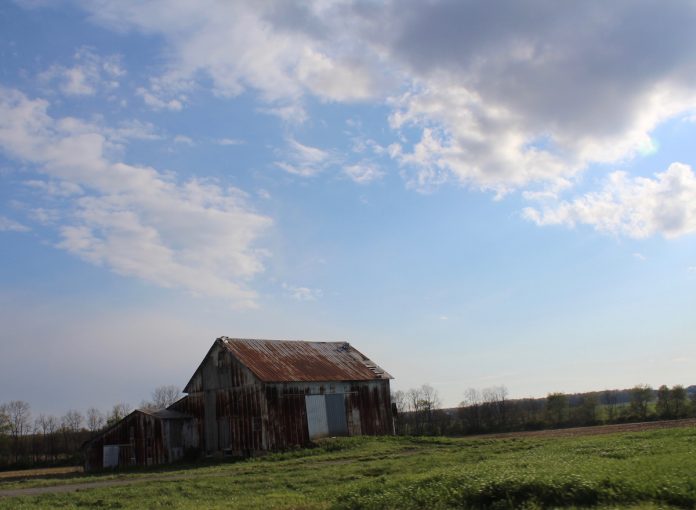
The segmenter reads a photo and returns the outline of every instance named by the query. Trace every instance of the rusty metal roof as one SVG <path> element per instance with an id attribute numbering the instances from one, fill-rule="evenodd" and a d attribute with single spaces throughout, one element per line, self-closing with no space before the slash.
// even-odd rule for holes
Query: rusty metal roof
<path id="1" fill-rule="evenodd" d="M 223 337 L 218 339 L 237 359 L 254 373 L 263 382 L 357 381 L 393 378 L 389 374 L 346 342 L 321 342 L 239 339 Z"/>

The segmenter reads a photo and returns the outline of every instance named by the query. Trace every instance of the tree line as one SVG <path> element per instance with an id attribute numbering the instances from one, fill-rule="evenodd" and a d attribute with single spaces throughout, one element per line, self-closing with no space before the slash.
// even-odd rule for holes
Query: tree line
<path id="1" fill-rule="evenodd" d="M 544 398 L 510 399 L 506 386 L 498 386 L 481 389 L 467 389 L 458 407 L 443 409 L 437 391 L 427 384 L 419 388 L 393 392 L 392 401 L 396 411 L 395 424 L 397 434 L 410 435 L 461 435 L 532 430 L 666 419 L 696 417 L 696 386 L 692 392 L 680 384 L 670 388 L 663 384 L 656 390 L 647 385 L 639 385 L 627 390 L 609 390 L 576 394 L 550 393 Z"/>
<path id="2" fill-rule="evenodd" d="M 81 462 L 80 446 L 97 433 L 117 422 L 132 412 L 132 407 L 123 401 L 114 405 L 106 414 L 95 407 L 90 407 L 85 413 L 72 409 L 61 416 L 42 413 L 33 417 L 30 404 L 20 399 L 0 404 L 0 469 L 43 466 L 69 465 Z M 151 400 L 141 402 L 139 409 L 150 411 L 166 408 L 180 398 L 180 391 L 177 386 L 159 386 L 153 391 Z"/>

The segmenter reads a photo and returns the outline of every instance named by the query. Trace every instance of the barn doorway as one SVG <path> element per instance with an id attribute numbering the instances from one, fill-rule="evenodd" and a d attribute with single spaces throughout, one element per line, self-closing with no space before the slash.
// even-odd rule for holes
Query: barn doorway
<path id="1" fill-rule="evenodd" d="M 103 468 L 113 468 L 118 467 L 119 463 L 119 445 L 103 445 Z"/>
<path id="2" fill-rule="evenodd" d="M 345 407 L 345 394 L 329 394 L 325 395 L 305 395 L 309 439 L 314 439 L 332 436 L 341 436 L 348 435 L 348 431 Z"/>

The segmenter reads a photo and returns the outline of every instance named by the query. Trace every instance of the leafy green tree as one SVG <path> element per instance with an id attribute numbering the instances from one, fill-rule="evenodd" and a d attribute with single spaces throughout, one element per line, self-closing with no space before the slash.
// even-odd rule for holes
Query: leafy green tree
<path id="1" fill-rule="evenodd" d="M 7 411 L 7 405 L 3 403 L 0 407 L 0 436 L 4 435 L 8 433 L 10 429 L 10 422 L 9 415 Z"/>
<path id="2" fill-rule="evenodd" d="M 591 393 L 580 396 L 580 401 L 573 411 L 574 417 L 574 421 L 579 425 L 591 425 L 597 422 L 597 410 L 598 400 L 596 394 Z"/>
<path id="3" fill-rule="evenodd" d="M 674 385 L 669 393 L 669 396 L 671 415 L 676 418 L 682 418 L 686 416 L 688 412 L 687 390 L 681 385 Z"/>
<path id="4" fill-rule="evenodd" d="M 688 410 L 689 416 L 696 416 L 696 392 L 689 394 L 689 408 Z"/>
<path id="5" fill-rule="evenodd" d="M 669 389 L 666 385 L 661 385 L 657 391 L 657 395 L 656 412 L 659 417 L 664 418 L 668 418 L 672 416 L 671 409 L 671 393 Z"/>
<path id="6" fill-rule="evenodd" d="M 602 404 L 604 405 L 605 415 L 605 420 L 609 422 L 613 422 L 617 418 L 618 412 L 618 392 L 615 390 L 605 390 L 602 394 Z"/>
<path id="7" fill-rule="evenodd" d="M 566 421 L 568 413 L 568 400 L 566 395 L 562 393 L 556 392 L 547 395 L 546 402 L 546 416 L 549 423 L 554 426 L 558 426 Z"/>
<path id="8" fill-rule="evenodd" d="M 631 397 L 630 408 L 633 415 L 641 419 L 646 419 L 648 415 L 648 405 L 653 395 L 653 389 L 648 385 L 638 385 L 631 389 Z"/>

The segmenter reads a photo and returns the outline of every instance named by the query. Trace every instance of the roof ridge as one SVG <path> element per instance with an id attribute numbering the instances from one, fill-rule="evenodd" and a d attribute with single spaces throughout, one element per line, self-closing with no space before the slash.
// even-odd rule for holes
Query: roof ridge
<path id="1" fill-rule="evenodd" d="M 313 340 L 287 339 L 275 339 L 253 338 L 248 338 L 234 337 L 222 336 L 217 338 L 218 340 L 229 341 L 245 341 L 268 342 L 294 342 L 309 343 L 332 344 L 346 344 L 350 345 L 348 341 L 342 340 L 323 341 Z"/>

